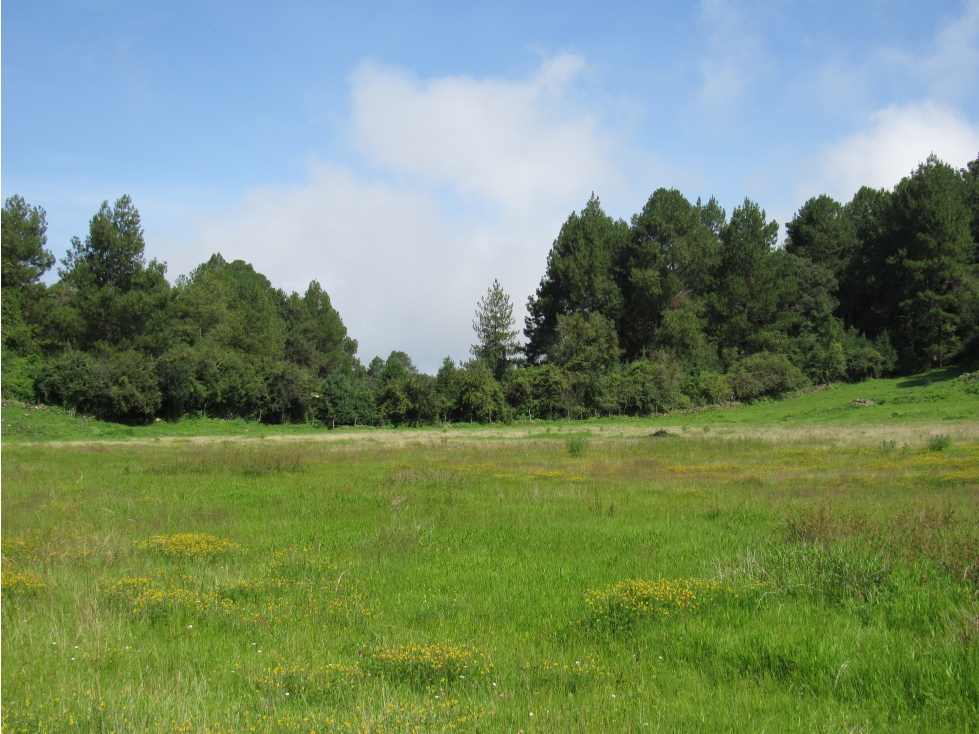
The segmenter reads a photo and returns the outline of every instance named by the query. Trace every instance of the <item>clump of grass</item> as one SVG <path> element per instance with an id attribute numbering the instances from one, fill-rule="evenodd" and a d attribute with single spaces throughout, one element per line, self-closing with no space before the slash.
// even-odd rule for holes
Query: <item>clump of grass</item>
<path id="1" fill-rule="evenodd" d="M 492 716 L 494 711 L 487 711 L 484 705 L 464 704 L 458 700 L 445 696 L 432 702 L 425 702 L 421 704 L 395 701 L 386 703 L 379 710 L 367 712 L 357 718 L 356 730 L 363 732 L 455 731 L 464 729 L 481 730 L 481 727 L 472 726 L 477 720 Z"/>
<path id="2" fill-rule="evenodd" d="M 149 471 L 158 474 L 222 474 L 252 477 L 263 477 L 286 473 L 297 473 L 305 471 L 309 465 L 305 455 L 297 449 L 285 450 L 277 448 L 247 449 L 199 449 L 195 448 L 179 454 L 171 461 L 155 464 Z"/>
<path id="3" fill-rule="evenodd" d="M 533 689 L 546 688 L 560 686 L 570 693 L 574 693 L 581 689 L 609 676 L 607 668 L 593 655 L 589 654 L 583 658 L 570 663 L 548 660 L 528 662 L 521 666 L 520 672 L 525 682 Z"/>
<path id="4" fill-rule="evenodd" d="M 579 436 L 570 437 L 565 440 L 565 444 L 567 452 L 571 457 L 577 457 L 583 454 L 587 448 L 589 443 L 587 438 Z"/>
<path id="5" fill-rule="evenodd" d="M 308 703 L 314 702 L 334 696 L 342 690 L 349 690 L 354 688 L 362 675 L 359 665 L 347 665 L 336 663 L 322 665 L 302 664 L 277 665 L 266 670 L 259 687 L 274 697 L 298 696 Z"/>
<path id="6" fill-rule="evenodd" d="M 654 581 L 639 579 L 627 579 L 600 590 L 588 590 L 584 601 L 591 607 L 591 627 L 613 631 L 630 627 L 643 618 L 655 618 L 696 611 L 703 603 L 711 600 L 724 593 L 736 598 L 741 595 L 725 582 L 696 579 L 669 579 L 661 578 Z"/>
<path id="7" fill-rule="evenodd" d="M 452 492 L 462 487 L 465 477 L 463 473 L 448 469 L 434 469 L 420 470 L 413 468 L 402 468 L 391 476 L 390 483 L 396 489 L 402 489 L 411 487 L 428 486 L 441 489 L 447 492 Z"/>
<path id="8" fill-rule="evenodd" d="M 929 437 L 926 443 L 927 448 L 931 451 L 940 452 L 952 446 L 952 443 L 949 435 L 936 434 Z"/>
<path id="9" fill-rule="evenodd" d="M 207 613 L 213 610 L 220 609 L 226 610 L 234 603 L 229 600 L 221 600 L 218 594 L 212 591 L 206 592 L 197 590 L 178 588 L 167 588 L 165 589 L 149 589 L 138 596 L 133 602 L 132 613 L 136 615 L 144 615 L 156 619 L 184 612 L 191 612 L 197 614 Z"/>
<path id="10" fill-rule="evenodd" d="M 896 441 L 893 439 L 889 441 L 885 439 L 880 442 L 878 446 L 882 454 L 890 454 L 894 452 L 896 448 Z"/>
<path id="11" fill-rule="evenodd" d="M 855 537 L 865 532 L 870 521 L 869 517 L 866 513 L 834 511 L 825 504 L 814 508 L 802 508 L 791 510 L 787 513 L 784 528 L 784 538 L 788 543 L 823 544 L 841 539 Z"/>
<path id="12" fill-rule="evenodd" d="M 0 541 L 0 548 L 4 561 L 19 560 L 31 557 L 35 555 L 40 545 L 40 537 L 35 532 L 20 536 L 4 536 Z"/>
<path id="13" fill-rule="evenodd" d="M 793 597 L 811 598 L 827 604 L 837 604 L 854 601 L 864 604 L 874 604 L 895 590 L 891 564 L 882 555 L 850 544 L 827 544 L 784 539 L 781 543 L 770 543 L 761 551 L 741 551 L 733 560 L 717 564 L 717 576 L 729 583 L 763 590 L 765 594 L 775 593 Z"/>
<path id="14" fill-rule="evenodd" d="M 184 533 L 180 534 L 155 536 L 146 541 L 139 543 L 138 547 L 142 550 L 156 551 L 170 558 L 190 558 L 202 560 L 225 554 L 242 552 L 241 546 L 231 541 L 200 533 Z"/>
<path id="15" fill-rule="evenodd" d="M 828 545 L 854 541 L 876 549 L 892 558 L 913 562 L 921 559 L 940 560 L 959 547 L 965 549 L 964 555 L 974 554 L 974 560 L 979 564 L 979 528 L 974 520 L 968 521 L 950 507 L 925 506 L 904 510 L 891 517 L 874 519 L 865 513 L 824 505 L 814 508 L 800 508 L 788 513 L 785 524 L 785 538 L 788 542 Z"/>
<path id="16" fill-rule="evenodd" d="M 601 499 L 596 498 L 594 501 L 589 503 L 588 507 L 588 511 L 599 516 L 606 515 L 604 516 L 613 517 L 615 512 L 615 506 L 613 502 L 604 507 Z"/>
<path id="17" fill-rule="evenodd" d="M 424 685 L 444 685 L 467 680 L 472 681 L 487 674 L 492 668 L 484 654 L 469 645 L 429 644 L 408 643 L 404 645 L 375 650 L 370 659 L 371 671 L 386 678 Z"/>
<path id="18" fill-rule="evenodd" d="M 103 580 L 102 591 L 107 597 L 121 601 L 131 614 L 152 619 L 160 619 L 171 615 L 189 612 L 197 614 L 206 613 L 213 610 L 229 611 L 235 603 L 230 599 L 224 599 L 215 591 L 185 588 L 163 584 L 155 584 L 149 577 L 125 577 L 115 580 Z M 181 581 L 185 582 L 194 582 L 188 577 L 182 577 Z"/>
<path id="19" fill-rule="evenodd" d="M 125 577 L 117 579 L 103 579 L 101 588 L 102 592 L 108 596 L 122 599 L 131 602 L 141 594 L 150 588 L 152 584 L 152 579 L 148 577 Z"/>
<path id="20" fill-rule="evenodd" d="M 3 697 L 2 731 L 11 733 L 32 732 L 104 731 L 107 723 L 105 713 L 107 704 L 102 695 L 90 687 L 83 692 L 76 691 L 69 693 L 63 688 L 46 691 L 48 696 L 28 697 L 18 699 Z M 158 727 L 156 731 L 176 731 L 176 729 L 165 729 Z"/>
<path id="21" fill-rule="evenodd" d="M 799 545 L 773 546 L 765 562 L 770 572 L 770 582 L 774 588 L 796 596 L 813 597 L 830 604 L 838 604 L 852 600 L 865 604 L 875 604 L 891 594 L 895 587 L 891 564 L 879 554 L 850 546 Z"/>
<path id="22" fill-rule="evenodd" d="M 293 545 L 275 552 L 263 565 L 263 573 L 268 579 L 280 582 L 291 582 L 317 580 L 332 583 L 340 569 L 339 565 L 328 557 L 318 552 L 316 548 Z"/>
<path id="23" fill-rule="evenodd" d="M 29 569 L 10 569 L 6 563 L 0 575 L 0 585 L 3 595 L 31 595 L 45 588 L 46 584 L 39 575 Z"/>
<path id="24" fill-rule="evenodd" d="M 923 578 L 930 578 L 937 573 L 979 589 L 979 530 L 974 522 L 966 521 L 950 508 L 920 507 L 903 511 L 889 518 L 875 519 L 864 513 L 824 507 L 804 508 L 790 512 L 786 518 L 784 538 L 788 548 L 772 547 L 775 565 L 806 566 L 807 585 L 835 600 L 855 596 L 864 600 L 877 598 L 888 582 L 887 578 L 895 564 L 911 569 L 917 568 Z"/>

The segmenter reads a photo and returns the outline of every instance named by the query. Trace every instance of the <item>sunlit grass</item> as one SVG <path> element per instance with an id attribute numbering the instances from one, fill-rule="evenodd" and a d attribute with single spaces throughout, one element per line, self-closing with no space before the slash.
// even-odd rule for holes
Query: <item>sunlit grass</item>
<path id="1" fill-rule="evenodd" d="M 927 427 L 905 440 L 826 441 L 781 434 L 771 439 L 690 430 L 677 436 L 605 435 L 596 427 L 581 452 L 570 452 L 563 432 L 538 435 L 518 426 L 500 440 L 397 445 L 329 442 L 87 445 L 78 447 L 3 444 L 2 519 L 3 731 L 298 732 L 723 730 L 728 731 L 972 731 L 979 725 L 979 445 L 952 436 L 941 451 L 929 448 Z"/>

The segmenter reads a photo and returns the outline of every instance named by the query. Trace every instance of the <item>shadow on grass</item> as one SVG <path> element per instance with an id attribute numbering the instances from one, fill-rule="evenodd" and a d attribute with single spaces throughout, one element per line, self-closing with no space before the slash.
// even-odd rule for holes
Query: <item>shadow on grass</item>
<path id="1" fill-rule="evenodd" d="M 919 374 L 897 383 L 897 388 L 910 388 L 928 386 L 935 383 L 948 381 L 959 377 L 965 370 L 959 366 L 953 366 L 933 370 Z"/>

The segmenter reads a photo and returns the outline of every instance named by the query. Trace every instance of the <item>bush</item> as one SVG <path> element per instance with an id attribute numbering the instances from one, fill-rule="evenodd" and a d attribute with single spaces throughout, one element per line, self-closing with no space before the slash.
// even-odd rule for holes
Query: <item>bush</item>
<path id="1" fill-rule="evenodd" d="M 102 419 L 123 422 L 145 422 L 151 420 L 162 406 L 162 397 L 156 379 L 153 361 L 133 350 L 107 355 L 100 360 L 98 367 L 98 386 L 93 407 L 95 414 Z"/>
<path id="2" fill-rule="evenodd" d="M 510 373 L 504 389 L 506 402 L 516 414 L 533 419 L 552 419 L 563 412 L 564 376 L 559 367 L 549 364 L 516 370 Z"/>
<path id="3" fill-rule="evenodd" d="M 809 378 L 820 383 L 825 383 L 845 380 L 847 375 L 848 355 L 847 346 L 844 342 L 845 336 L 841 326 L 835 321 L 820 334 L 805 333 L 793 341 L 793 362 L 804 369 Z"/>
<path id="4" fill-rule="evenodd" d="M 110 353 L 97 357 L 81 352 L 69 351 L 49 361 L 42 367 L 36 383 L 39 396 L 46 402 L 58 404 L 71 411 L 79 410 L 92 413 L 102 419 L 123 422 L 145 422 L 151 419 L 162 406 L 162 397 L 156 378 L 153 360 L 133 351 Z"/>
<path id="5" fill-rule="evenodd" d="M 270 410 L 266 370 L 259 359 L 239 351 L 211 343 L 205 343 L 192 348 L 189 357 L 193 365 L 193 388 L 189 408 L 222 418 L 248 417 L 260 420 Z"/>
<path id="6" fill-rule="evenodd" d="M 379 421 L 378 410 L 376 396 L 370 385 L 367 381 L 361 381 L 354 384 L 354 395 L 353 408 L 354 420 L 353 425 L 376 425 Z"/>
<path id="7" fill-rule="evenodd" d="M 5 352 L 0 375 L 2 382 L 2 395 L 4 399 L 11 399 L 27 403 L 33 403 L 37 397 L 35 384 L 42 365 L 40 359 L 33 357 L 8 356 Z"/>
<path id="8" fill-rule="evenodd" d="M 381 419 L 396 425 L 419 425 L 433 422 L 436 414 L 435 394 L 433 387 L 433 378 L 427 375 L 407 373 L 384 380 L 377 395 L 377 411 Z"/>
<path id="9" fill-rule="evenodd" d="M 927 448 L 932 451 L 940 452 L 951 447 L 952 443 L 949 435 L 931 435 L 927 441 Z"/>
<path id="10" fill-rule="evenodd" d="M 94 411 L 95 397 L 98 387 L 99 377 L 96 362 L 91 356 L 83 352 L 68 351 L 46 362 L 41 369 L 36 382 L 37 393 L 41 400 L 47 403 L 60 405 L 70 411 Z"/>
<path id="11" fill-rule="evenodd" d="M 703 371 L 688 377 L 683 386 L 683 391 L 699 404 L 704 405 L 710 405 L 730 401 L 734 396 L 727 376 L 711 371 Z"/>
<path id="12" fill-rule="evenodd" d="M 476 421 L 481 422 L 505 419 L 507 413 L 503 390 L 489 369 L 480 362 L 471 362 L 455 373 L 454 378 L 456 387 L 455 394 L 455 412 L 457 419 L 465 421 Z"/>
<path id="13" fill-rule="evenodd" d="M 851 379 L 879 378 L 883 373 L 892 371 L 896 363 L 897 355 L 890 343 L 888 335 L 885 331 L 873 342 L 852 328 L 846 332 L 844 343 L 847 362 L 847 376 Z"/>
<path id="14" fill-rule="evenodd" d="M 588 439 L 584 437 L 578 436 L 576 437 L 570 437 L 565 440 L 566 449 L 569 456 L 574 457 L 581 456 L 588 446 Z"/>
<path id="15" fill-rule="evenodd" d="M 170 420 L 177 420 L 195 407 L 195 398 L 202 392 L 195 376 L 195 364 L 189 347 L 184 346 L 172 349 L 157 360 L 156 367 L 157 380 L 161 393 L 163 414 Z"/>
<path id="16" fill-rule="evenodd" d="M 269 391 L 269 418 L 276 414 L 280 423 L 297 422 L 307 422 L 313 415 L 316 401 L 314 397 L 316 384 L 320 382 L 310 370 L 291 362 L 284 361 L 275 364 L 270 371 L 268 379 Z"/>
<path id="17" fill-rule="evenodd" d="M 624 376 L 633 387 L 628 403 L 622 406 L 625 412 L 642 415 L 685 407 L 689 404 L 689 398 L 680 390 L 684 377 L 682 365 L 668 353 L 662 352 L 649 359 L 639 360 L 630 364 Z"/>
<path id="18" fill-rule="evenodd" d="M 348 376 L 342 373 L 337 373 L 328 377 L 321 386 L 317 406 L 317 415 L 322 422 L 331 426 L 340 425 L 351 425 L 356 422 L 355 401 L 356 396 L 354 387 Z"/>
<path id="19" fill-rule="evenodd" d="M 804 387 L 807 381 L 803 373 L 789 361 L 785 355 L 764 352 L 748 357 L 733 365 L 728 376 L 729 383 L 734 396 L 739 400 L 748 401 L 768 396 L 774 396 Z"/>

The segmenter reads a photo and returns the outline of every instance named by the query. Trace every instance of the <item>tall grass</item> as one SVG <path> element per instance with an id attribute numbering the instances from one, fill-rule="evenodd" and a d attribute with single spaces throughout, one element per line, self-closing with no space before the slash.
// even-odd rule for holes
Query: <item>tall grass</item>
<path id="1" fill-rule="evenodd" d="M 4 445 L 2 469 L 2 664 L 3 731 L 594 731 L 655 730 L 974 731 L 979 725 L 979 444 L 959 442 L 931 452 L 923 439 L 906 450 L 883 450 L 873 442 L 851 445 L 721 438 L 713 431 L 667 440 L 648 438 L 606 439 L 594 434 L 577 455 L 562 441 L 515 432 L 511 441 L 391 446 L 310 443 L 94 445 L 76 448 Z"/>

